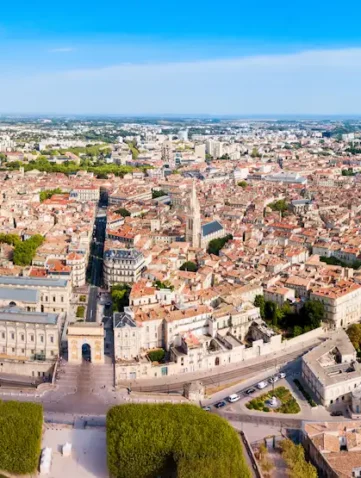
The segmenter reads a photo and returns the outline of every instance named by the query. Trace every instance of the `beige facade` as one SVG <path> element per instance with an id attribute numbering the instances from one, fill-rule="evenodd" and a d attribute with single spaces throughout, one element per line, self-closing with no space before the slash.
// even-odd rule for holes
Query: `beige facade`
<path id="1" fill-rule="evenodd" d="M 350 400 L 352 392 L 361 386 L 361 365 L 356 360 L 356 352 L 346 333 L 341 328 L 328 340 L 315 348 L 302 357 L 302 378 L 314 394 L 318 401 L 327 406 L 337 403 Z"/>
<path id="2" fill-rule="evenodd" d="M 80 287 L 86 284 L 86 279 L 87 256 L 73 252 L 68 255 L 66 259 L 66 263 L 72 268 L 72 283 L 73 287 Z"/>
<path id="3" fill-rule="evenodd" d="M 0 353 L 1 360 L 0 363 L 0 373 L 25 376 L 30 377 L 36 379 L 42 379 L 46 378 L 51 379 L 53 372 L 55 364 L 55 360 L 24 360 L 24 358 L 3 358 Z"/>
<path id="4" fill-rule="evenodd" d="M 75 199 L 79 201 L 99 201 L 100 195 L 100 191 L 98 187 L 87 187 L 89 188 L 83 187 L 85 188 L 76 188 L 71 191 L 70 196 L 73 199 Z"/>
<path id="5" fill-rule="evenodd" d="M 310 299 L 318 300 L 323 303 L 325 309 L 326 319 L 333 323 L 335 328 L 346 327 L 350 324 L 359 322 L 361 318 L 361 286 L 355 283 L 347 281 L 340 281 L 339 283 L 329 288 L 321 288 L 313 291 L 310 295 Z"/>
<path id="6" fill-rule="evenodd" d="M 289 340 L 282 342 L 281 335 L 272 336 L 267 344 L 261 340 L 254 341 L 251 347 L 247 347 L 227 334 L 224 338 L 227 346 L 222 345 L 216 351 L 208 349 L 213 338 L 209 337 L 198 345 L 194 344 L 191 337 L 186 338 L 188 343 L 187 348 L 181 347 L 179 355 L 177 355 L 177 361 L 174 360 L 164 364 L 151 363 L 146 357 L 140 357 L 136 360 L 117 360 L 115 366 L 116 383 L 137 379 L 138 380 L 154 378 L 160 378 L 164 376 L 170 376 L 181 375 L 197 371 L 208 372 L 215 372 L 220 367 L 224 367 L 234 364 L 244 363 L 255 358 L 292 349 L 295 346 L 301 346 L 308 341 L 324 335 L 323 329 L 317 329 Z"/>
<path id="7" fill-rule="evenodd" d="M 112 250 L 107 250 L 104 255 L 103 267 L 104 277 L 104 285 L 109 288 L 113 285 L 121 283 L 130 284 L 137 282 L 140 278 L 141 274 L 145 267 L 145 262 L 143 254 L 139 251 L 135 249 L 116 249 Z"/>
<path id="8" fill-rule="evenodd" d="M 64 279 L 42 278 L 10 276 L 0 276 L 0 303 L 4 306 L 11 304 L 12 305 L 24 307 L 25 304 L 29 310 L 33 310 L 52 313 L 67 313 L 69 309 L 71 290 L 71 281 Z"/>
<path id="9" fill-rule="evenodd" d="M 82 349 L 83 345 L 89 345 L 91 352 L 91 362 L 95 364 L 104 364 L 104 329 L 102 324 L 92 323 L 80 323 L 78 324 L 69 326 L 67 331 L 68 349 L 68 359 L 69 363 L 78 364 L 82 363 L 83 357 Z"/>
<path id="10" fill-rule="evenodd" d="M 264 295 L 265 301 L 271 301 L 276 303 L 280 307 L 287 301 L 293 302 L 295 299 L 295 290 L 293 289 L 282 287 L 280 287 L 272 286 L 264 290 Z"/>
<path id="11" fill-rule="evenodd" d="M 59 332 L 60 322 L 58 314 L 25 311 L 15 307 L 0 310 L 0 357 L 17 360 L 46 360 L 55 361 L 59 354 Z"/>
<path id="12" fill-rule="evenodd" d="M 127 308 L 124 313 L 114 313 L 114 346 L 115 360 L 119 365 L 123 363 L 129 365 L 133 362 L 138 361 L 139 367 L 144 359 L 146 365 L 150 361 L 145 357 L 148 351 L 162 347 L 171 353 L 171 361 L 170 366 L 172 370 L 179 369 L 178 373 L 202 369 L 208 369 L 216 365 L 222 365 L 242 360 L 245 347 L 241 342 L 247 333 L 253 320 L 259 319 L 259 309 L 251 304 L 247 303 L 236 308 L 230 305 L 225 304 L 212 314 L 212 310 L 207 306 L 191 307 L 187 309 L 171 311 L 162 316 L 157 314 L 142 316 L 147 318 L 142 321 L 137 321 L 131 308 Z"/>

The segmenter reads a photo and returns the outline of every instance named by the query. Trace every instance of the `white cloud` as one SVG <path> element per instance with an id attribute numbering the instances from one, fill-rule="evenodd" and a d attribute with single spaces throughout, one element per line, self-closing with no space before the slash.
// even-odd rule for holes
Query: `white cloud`
<path id="1" fill-rule="evenodd" d="M 149 114 L 164 113 L 181 114 L 193 113 L 249 115 L 254 114 L 352 114 L 361 113 L 361 49 L 354 49 L 309 51 L 291 54 L 265 55 L 228 59 L 150 64 L 121 64 L 101 68 L 79 69 L 53 73 L 40 73 L 34 76 L 0 79 L 0 103 L 2 111 L 17 111 L 75 113 Z"/>

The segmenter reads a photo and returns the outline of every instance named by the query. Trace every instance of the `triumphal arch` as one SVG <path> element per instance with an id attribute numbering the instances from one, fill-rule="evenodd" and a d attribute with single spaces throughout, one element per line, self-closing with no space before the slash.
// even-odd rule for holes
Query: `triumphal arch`
<path id="1" fill-rule="evenodd" d="M 68 363 L 79 364 L 86 360 L 90 361 L 95 364 L 104 364 L 104 331 L 103 324 L 84 322 L 69 325 L 67 332 L 68 348 Z"/>

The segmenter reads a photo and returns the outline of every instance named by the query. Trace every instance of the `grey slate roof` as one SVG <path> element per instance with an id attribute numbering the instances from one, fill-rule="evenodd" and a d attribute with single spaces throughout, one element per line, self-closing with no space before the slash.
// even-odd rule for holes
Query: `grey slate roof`
<path id="1" fill-rule="evenodd" d="M 105 250 L 104 257 L 107 259 L 124 259 L 135 260 L 142 256 L 141 252 L 135 249 L 110 249 L 106 251 Z"/>
<path id="2" fill-rule="evenodd" d="M 204 237 L 208 235 L 212 234 L 218 231 L 223 230 L 223 226 L 217 221 L 213 221 L 211 222 L 206 224 L 202 226 L 202 236 Z"/>
<path id="3" fill-rule="evenodd" d="M 114 328 L 121 328 L 126 326 L 135 327 L 136 327 L 136 323 L 135 322 L 130 316 L 123 312 L 116 312 L 118 313 L 114 313 L 113 322 Z"/>
<path id="4" fill-rule="evenodd" d="M 8 300 L 9 302 L 14 301 L 14 302 L 19 301 L 30 303 L 34 303 L 34 304 L 38 303 L 39 297 L 39 291 L 35 290 L 19 288 L 5 287 L 0 287 L 0 300 Z"/>
<path id="5" fill-rule="evenodd" d="M 8 276 L 0 276 L 0 285 L 8 285 L 30 287 L 28 286 L 37 287 L 66 287 L 68 281 L 64 279 L 42 278 L 30 277 Z"/>
<path id="6" fill-rule="evenodd" d="M 0 309 L 0 322 L 5 321 L 42 324 L 55 325 L 57 324 L 58 316 L 59 315 L 51 313 L 33 312 L 29 312 L 22 309 L 15 307 L 11 307 L 13 308 Z"/>

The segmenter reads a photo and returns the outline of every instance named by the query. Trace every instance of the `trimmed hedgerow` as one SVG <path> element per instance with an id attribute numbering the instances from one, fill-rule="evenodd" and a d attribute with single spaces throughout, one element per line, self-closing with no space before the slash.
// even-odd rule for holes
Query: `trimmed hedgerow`
<path id="1" fill-rule="evenodd" d="M 0 469 L 13 474 L 28 474 L 33 472 L 37 469 L 41 448 L 41 443 L 43 419 L 43 410 L 41 405 L 33 403 L 18 402 L 14 401 L 4 402 L 0 401 Z"/>
<path id="2" fill-rule="evenodd" d="M 240 441 L 237 432 L 221 417 L 208 413 L 196 406 L 185 404 L 174 405 L 168 404 L 130 404 L 113 407 L 107 414 L 107 435 L 108 467 L 112 478 L 151 478 L 175 473 L 178 478 L 250 478 L 250 472 L 245 462 Z"/>

